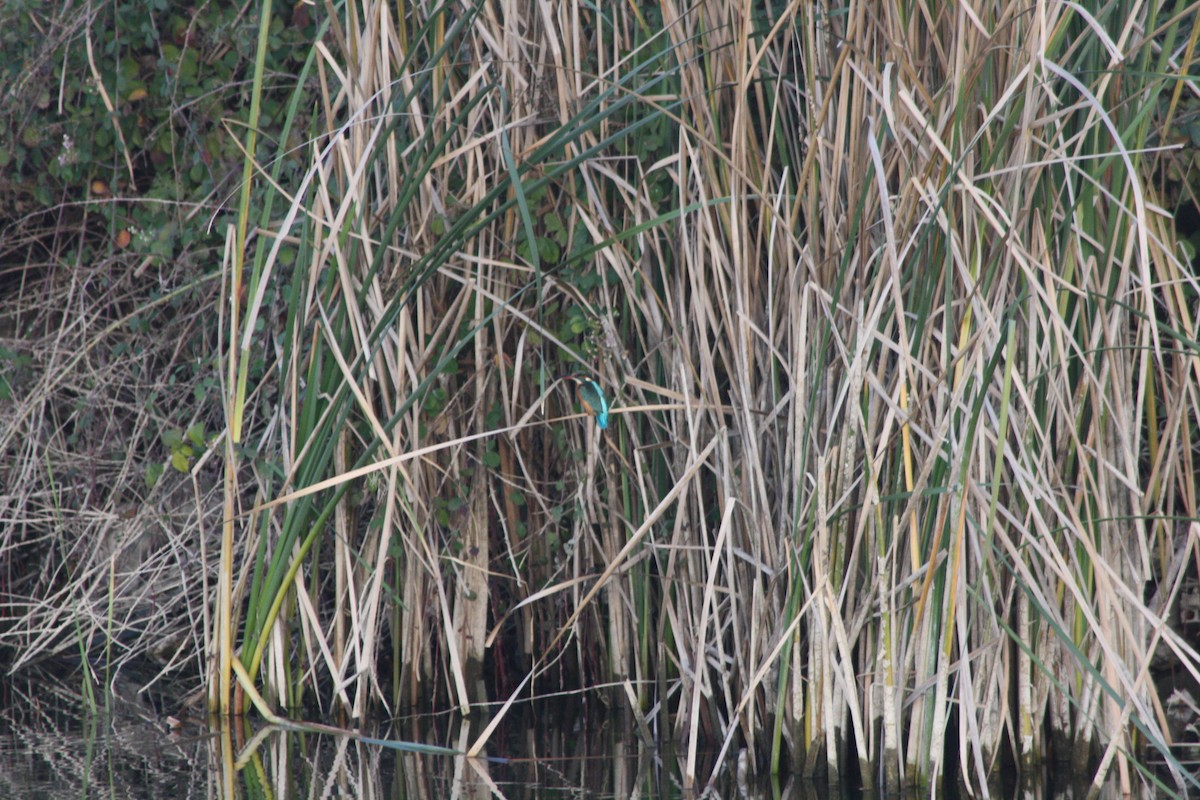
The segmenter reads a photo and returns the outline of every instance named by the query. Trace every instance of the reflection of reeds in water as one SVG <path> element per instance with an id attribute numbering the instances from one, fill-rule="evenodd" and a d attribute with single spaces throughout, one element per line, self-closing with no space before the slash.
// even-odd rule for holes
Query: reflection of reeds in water
<path id="1" fill-rule="evenodd" d="M 138 685 L 119 678 L 114 682 L 110 714 L 98 714 L 86 708 L 85 698 L 80 696 L 77 674 L 66 681 L 35 669 L 6 681 L 0 715 L 0 796 L 8 798 L 87 796 L 103 785 L 108 796 L 133 797 L 204 796 L 186 791 L 186 787 L 201 787 L 208 783 L 206 736 L 184 737 L 166 736 L 161 718 Z"/>
<path id="2" fill-rule="evenodd" d="M 439 714 L 400 719 L 371 729 L 371 741 L 328 731 L 300 731 L 240 719 L 207 726 L 187 724 L 169 733 L 156 715 L 120 705 L 112 717 L 82 713 L 79 693 L 42 674 L 10 684 L 12 705 L 0 709 L 0 791 L 7 798 L 92 796 L 97 786 L 107 787 L 106 797 L 261 797 L 268 786 L 275 797 L 351 796 L 365 800 L 401 797 L 630 797 L 680 794 L 682 758 L 636 739 L 626 709 L 608 710 L 564 698 L 515 708 L 489 744 L 485 758 L 469 759 L 458 752 L 477 735 L 482 721 Z M 734 796 L 735 775 L 727 772 L 715 786 L 721 797 Z M 765 792 L 770 784 L 764 779 L 750 796 Z"/>
<path id="3" fill-rule="evenodd" d="M 1147 148 L 1173 111 L 1179 24 L 1131 4 L 1088 18 L 1068 4 L 937 11 L 893 2 L 832 8 L 799 3 L 746 19 L 727 6 L 554 3 L 526 16 L 454 5 L 431 9 L 368 2 L 330 26 L 301 78 L 286 143 L 251 174 L 275 204 L 242 212 L 245 264 L 228 263 L 233 320 L 225 336 L 231 434 L 214 452 L 226 458 L 225 537 L 211 644 L 224 659 L 239 658 L 273 703 L 318 701 L 360 716 L 377 707 L 471 704 L 552 691 L 614 686 L 643 729 L 679 738 L 689 780 L 704 780 L 700 750 L 749 748 L 755 768 L 882 777 L 884 784 L 936 782 L 951 763 L 973 784 L 995 776 L 1004 758 L 1031 764 L 1052 746 L 1130 780 L 1128 754 L 1163 742 L 1149 659 L 1164 642 L 1175 665 L 1197 660 L 1175 631 L 1155 625 L 1171 604 L 1173 569 L 1193 528 L 1164 520 L 1194 517 L 1195 281 L 1178 254 L 1154 176 L 1169 155 Z M 594 374 L 612 402 L 610 426 L 601 437 L 557 375 Z M 228 668 L 212 669 L 214 703 L 228 702 Z M 303 178 L 287 176 L 286 159 L 304 158 Z"/>

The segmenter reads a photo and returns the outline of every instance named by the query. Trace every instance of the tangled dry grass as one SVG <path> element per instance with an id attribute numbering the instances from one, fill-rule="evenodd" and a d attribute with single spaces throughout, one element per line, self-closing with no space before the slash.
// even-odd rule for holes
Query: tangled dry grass
<path id="1" fill-rule="evenodd" d="M 81 238 L 93 235 L 64 207 L 54 228 L 15 225 L 4 232 L 4 301 L 0 309 L 6 399 L 0 427 L 3 539 L 0 544 L 5 571 L 3 640 L 12 672 L 49 659 L 78 659 L 85 653 L 96 668 L 108 653 L 110 671 L 136 663 L 145 682 L 180 671 L 195 676 L 201 664 L 206 603 L 201 565 L 201 509 L 208 509 L 210 527 L 220 517 L 211 495 L 220 488 L 214 472 L 167 473 L 152 487 L 147 485 L 147 471 L 171 458 L 162 435 L 204 421 L 213 430 L 221 425 L 219 392 L 203 393 L 205 368 L 213 369 L 206 301 L 217 278 L 202 276 L 190 261 L 140 267 L 132 258 L 115 255 L 80 264 Z M 158 667 L 147 672 L 147 654 Z"/>

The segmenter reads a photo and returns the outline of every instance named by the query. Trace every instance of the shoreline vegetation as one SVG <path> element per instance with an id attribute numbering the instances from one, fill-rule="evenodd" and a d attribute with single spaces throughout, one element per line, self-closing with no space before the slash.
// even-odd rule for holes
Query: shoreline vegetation
<path id="1" fill-rule="evenodd" d="M 1195 465 L 1200 388 L 1200 290 L 1182 217 L 1195 214 L 1196 6 L 1032 4 L 827 3 L 259 3 L 182 18 L 150 1 L 109 0 L 84 17 L 11 3 L 4 26 L 35 77 L 7 88 L 6 213 L 0 224 L 0 392 L 4 522 L 0 534 L 0 657 L 11 675 L 43 662 L 76 662 L 90 692 L 121 672 L 205 689 L 205 707 L 220 714 L 304 708 L 349 721 L 420 707 L 493 715 L 469 752 L 481 752 L 512 704 L 549 693 L 603 691 L 630 710 L 644 736 L 673 738 L 695 787 L 743 748 L 751 766 L 894 790 L 954 779 L 979 794 L 1010 764 L 1029 774 L 1049 758 L 1102 781 L 1186 793 L 1198 785 L 1171 747 L 1185 728 L 1170 701 L 1183 682 L 1200 687 L 1194 620 L 1180 606 L 1200 578 Z"/>

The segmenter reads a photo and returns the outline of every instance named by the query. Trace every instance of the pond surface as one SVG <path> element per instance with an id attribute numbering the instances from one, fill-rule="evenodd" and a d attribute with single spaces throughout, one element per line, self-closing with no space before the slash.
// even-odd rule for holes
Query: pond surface
<path id="1" fill-rule="evenodd" d="M 244 722 L 233 726 L 173 725 L 146 700 L 119 688 L 110 712 L 80 713 L 85 704 L 69 686 L 51 679 L 0 684 L 0 797 L 21 800 L 52 798 L 259 798 L 275 800 L 316 797 L 381 798 L 681 798 L 694 796 L 683 789 L 684 754 L 652 749 L 639 738 L 625 716 L 596 701 L 544 702 L 512 710 L 491 740 L 486 759 L 386 748 L 353 736 L 295 731 Z M 436 715 L 396 720 L 361 735 L 461 751 L 469 748 L 487 721 Z M 727 768 L 721 769 L 707 797 L 772 799 L 863 798 L 862 793 L 802 781 L 761 779 L 738 775 L 736 753 Z M 1082 797 L 1081 791 L 1056 793 L 1035 787 L 1000 795 L 1019 798 Z M 707 777 L 713 758 L 709 755 L 698 772 Z M 1104 793 L 1117 798 L 1115 788 Z"/>

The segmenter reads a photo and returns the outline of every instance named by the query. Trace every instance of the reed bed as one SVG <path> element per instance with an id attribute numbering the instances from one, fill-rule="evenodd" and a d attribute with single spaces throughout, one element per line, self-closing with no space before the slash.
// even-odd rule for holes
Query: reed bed
<path id="1" fill-rule="evenodd" d="M 893 788 L 939 783 L 948 772 L 983 794 L 1003 762 L 1029 767 L 1051 755 L 1130 788 L 1150 747 L 1183 783 L 1149 667 L 1156 648 L 1196 676 L 1197 655 L 1167 619 L 1195 545 L 1196 282 L 1160 196 L 1166 124 L 1192 84 L 1193 10 L 1115 3 L 1096 13 L 1065 3 L 632 4 L 366 3 L 339 8 L 302 73 L 290 114 L 318 121 L 275 142 L 249 142 L 245 185 L 275 186 L 273 203 L 253 209 L 247 193 L 228 233 L 220 304 L 227 427 L 217 449 L 226 475 L 208 675 L 212 709 L 239 710 L 238 672 L 280 706 L 310 702 L 349 715 L 431 704 L 504 716 L 518 699 L 603 688 L 632 709 L 645 736 L 676 738 L 695 785 L 721 766 L 700 753 L 747 748 L 753 766 Z M 563 375 L 594 376 L 613 406 L 607 431 L 580 409 Z M 310 164 L 299 183 L 279 180 L 279 158 L 300 145 Z"/>

